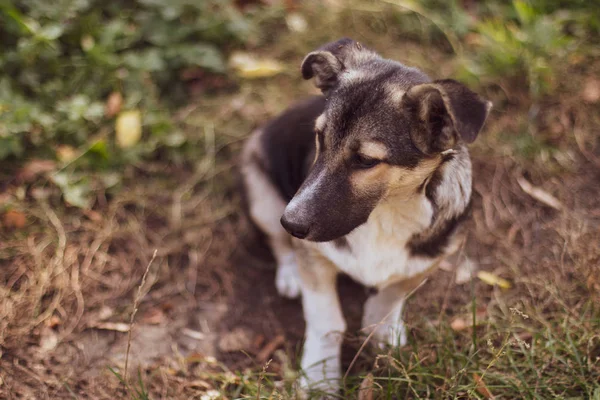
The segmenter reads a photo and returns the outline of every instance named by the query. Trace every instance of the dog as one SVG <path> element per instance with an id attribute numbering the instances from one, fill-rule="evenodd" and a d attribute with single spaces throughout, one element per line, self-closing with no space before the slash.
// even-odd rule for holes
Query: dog
<path id="1" fill-rule="evenodd" d="M 276 288 L 281 295 L 294 298 L 301 295 L 306 328 L 301 366 L 304 372 L 301 387 L 335 392 L 341 373 L 340 357 L 342 337 L 346 327 L 336 289 L 336 275 L 341 272 L 378 291 L 366 301 L 362 325 L 378 342 L 395 346 L 406 345 L 406 331 L 401 318 L 405 297 L 429 275 L 443 259 L 457 250 L 465 236 L 463 222 L 469 214 L 472 188 L 472 166 L 466 145 L 475 141 L 493 105 L 457 81 L 431 79 L 420 70 L 383 58 L 374 51 L 351 39 L 345 38 L 325 45 L 307 55 L 301 65 L 303 79 L 313 79 L 324 96 L 315 96 L 295 105 L 250 135 L 241 153 L 241 175 L 250 218 L 266 236 L 277 263 Z"/>

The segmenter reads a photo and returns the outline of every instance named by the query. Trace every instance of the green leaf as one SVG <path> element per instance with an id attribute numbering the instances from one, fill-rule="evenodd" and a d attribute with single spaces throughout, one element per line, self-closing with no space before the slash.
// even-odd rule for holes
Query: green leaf
<path id="1" fill-rule="evenodd" d="M 99 156 L 103 159 L 105 160 L 109 159 L 109 153 L 106 142 L 103 140 L 99 140 L 91 146 L 88 151 L 93 154 L 95 154 Z"/>
<path id="2" fill-rule="evenodd" d="M 150 48 L 150 49 L 139 51 L 129 51 L 125 53 L 124 52 L 123 61 L 125 65 L 131 68 L 143 71 L 153 72 L 163 70 L 166 66 L 159 50 L 155 48 Z"/>
<path id="3" fill-rule="evenodd" d="M 513 0 L 513 5 L 517 14 L 519 20 L 522 24 L 527 25 L 531 23 L 535 19 L 536 15 L 536 11 L 530 4 L 523 0 Z"/>
<path id="4" fill-rule="evenodd" d="M 88 181 L 84 179 L 80 180 L 64 172 L 55 173 L 50 179 L 60 188 L 66 202 L 71 205 L 79 208 L 86 209 L 91 206 L 92 198 L 92 192 Z"/>
<path id="5" fill-rule="evenodd" d="M 174 46 L 166 51 L 167 57 L 178 59 L 184 64 L 187 65 L 202 67 L 215 72 L 224 72 L 226 68 L 223 58 L 219 50 L 214 46 L 207 44 L 200 43 L 200 44 Z"/>

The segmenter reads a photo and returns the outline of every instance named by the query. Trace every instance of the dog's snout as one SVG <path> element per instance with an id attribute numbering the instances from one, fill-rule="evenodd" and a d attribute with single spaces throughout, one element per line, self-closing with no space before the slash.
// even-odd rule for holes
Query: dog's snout
<path id="1" fill-rule="evenodd" d="M 287 218 L 284 213 L 280 221 L 282 225 L 286 230 L 289 233 L 293 236 L 297 238 L 302 239 L 306 238 L 309 232 L 309 226 L 293 221 Z"/>

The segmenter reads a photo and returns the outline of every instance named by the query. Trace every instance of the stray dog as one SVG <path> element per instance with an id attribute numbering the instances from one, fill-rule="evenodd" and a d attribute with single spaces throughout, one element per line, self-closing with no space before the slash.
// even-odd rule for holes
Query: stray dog
<path id="1" fill-rule="evenodd" d="M 311 98 L 296 105 L 251 135 L 242 152 L 241 171 L 250 218 L 266 235 L 277 262 L 276 287 L 281 295 L 292 298 L 301 295 L 306 326 L 305 341 L 301 365 L 305 373 L 301 383 L 305 388 L 314 387 L 331 392 L 338 387 L 342 334 L 346 329 L 336 289 L 336 275 L 343 271 L 356 281 L 379 290 L 366 301 L 362 327 L 374 331 L 374 337 L 384 344 L 406 345 L 406 333 L 401 317 L 405 297 L 448 255 L 456 251 L 464 237 L 460 224 L 469 213 L 472 188 L 471 162 L 466 145 L 476 139 L 490 111 L 491 103 L 454 80 L 432 80 L 421 71 L 382 57 L 359 43 L 347 38 L 326 45 L 306 56 L 300 68 L 305 79 L 313 78 L 325 96 Z"/>

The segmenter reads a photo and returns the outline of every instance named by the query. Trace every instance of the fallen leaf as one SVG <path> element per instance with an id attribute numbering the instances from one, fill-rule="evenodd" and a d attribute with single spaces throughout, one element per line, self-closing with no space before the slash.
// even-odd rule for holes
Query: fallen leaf
<path id="1" fill-rule="evenodd" d="M 56 166 L 55 162 L 51 160 L 31 160 L 26 164 L 17 172 L 16 177 L 19 180 L 23 182 L 30 182 L 40 175 L 50 172 L 54 171 Z"/>
<path id="2" fill-rule="evenodd" d="M 55 349 L 58 344 L 58 335 L 51 329 L 46 327 L 42 329 L 39 346 L 41 351 L 45 353 Z"/>
<path id="3" fill-rule="evenodd" d="M 111 307 L 107 306 L 102 306 L 98 312 L 97 316 L 98 320 L 102 321 L 107 319 L 114 315 L 114 311 Z"/>
<path id="4" fill-rule="evenodd" d="M 584 87 L 581 94 L 584 101 L 591 103 L 597 103 L 600 99 L 600 80 L 591 77 L 586 80 Z"/>
<path id="5" fill-rule="evenodd" d="M 482 281 L 489 285 L 493 286 L 497 285 L 499 287 L 503 289 L 510 289 L 512 285 L 510 282 L 491 273 L 486 271 L 479 271 L 476 276 Z"/>
<path id="6" fill-rule="evenodd" d="M 56 151 L 56 155 L 60 162 L 67 163 L 73 161 L 77 156 L 77 152 L 75 148 L 71 146 L 67 145 L 61 145 L 57 147 Z"/>
<path id="7" fill-rule="evenodd" d="M 553 196 L 542 189 L 534 186 L 528 181 L 523 177 L 518 177 L 517 181 L 522 190 L 533 198 L 548 206 L 553 208 L 557 210 L 562 210 L 563 206 L 561 202 Z"/>
<path id="8" fill-rule="evenodd" d="M 204 333 L 194 330 L 187 328 L 183 328 L 181 331 L 182 334 L 193 339 L 198 340 L 203 340 L 207 337 Z"/>
<path id="9" fill-rule="evenodd" d="M 451 329 L 458 332 L 470 328 L 472 328 L 473 324 L 473 314 L 467 314 L 469 315 L 458 316 L 453 319 L 450 325 Z M 487 316 L 487 308 L 477 308 L 475 316 L 475 324 L 479 325 L 483 323 Z"/>
<path id="10" fill-rule="evenodd" d="M 265 58 L 258 59 L 249 53 L 239 52 L 234 52 L 231 56 L 229 62 L 230 66 L 235 70 L 239 77 L 250 79 L 270 77 L 279 74 L 284 70 L 284 66 L 276 60 Z"/>
<path id="11" fill-rule="evenodd" d="M 476 385 L 476 391 L 487 399 L 494 399 L 494 397 L 489 390 L 485 384 L 482 378 L 482 377 L 475 373 L 473 373 L 473 377 L 475 381 Z"/>
<path id="12" fill-rule="evenodd" d="M 141 319 L 141 322 L 146 324 L 155 325 L 159 325 L 165 322 L 166 318 L 165 314 L 159 309 L 154 308 L 149 310 L 145 313 Z"/>
<path id="13" fill-rule="evenodd" d="M 472 324 L 461 317 L 457 317 L 455 318 L 454 318 L 450 325 L 451 329 L 458 332 L 466 329 L 472 326 Z"/>
<path id="14" fill-rule="evenodd" d="M 103 323 L 98 323 L 91 325 L 91 327 L 96 329 L 113 331 L 122 332 L 129 332 L 129 324 L 120 322 L 101 322 Z"/>
<path id="15" fill-rule="evenodd" d="M 19 229 L 24 227 L 26 223 L 26 215 L 20 211 L 14 210 L 10 210 L 5 212 L 3 216 L 3 224 L 5 228 L 14 229 Z"/>
<path id="16" fill-rule="evenodd" d="M 141 118 L 141 114 L 139 110 L 132 110 L 126 111 L 120 113 L 117 118 L 115 124 L 116 137 L 117 145 L 122 148 L 128 148 L 133 146 L 138 143 L 141 138 L 142 131 Z"/>
<path id="17" fill-rule="evenodd" d="M 109 96 L 106 102 L 105 109 L 105 117 L 111 118 L 116 115 L 121 111 L 122 104 L 123 102 L 123 98 L 120 92 L 112 92 Z"/>
<path id="18" fill-rule="evenodd" d="M 204 361 L 206 357 L 204 354 L 198 352 L 194 352 L 190 354 L 184 359 L 186 363 L 190 364 L 195 363 L 200 363 Z"/>
<path id="19" fill-rule="evenodd" d="M 94 222 L 98 222 L 102 221 L 102 216 L 100 213 L 93 210 L 84 210 L 83 212 L 85 216 L 89 219 Z"/>
<path id="20" fill-rule="evenodd" d="M 267 360 L 275 350 L 285 342 L 285 337 L 282 335 L 278 335 L 272 340 L 268 343 L 257 353 L 256 358 L 258 362 L 262 363 L 267 361 Z"/>
<path id="21" fill-rule="evenodd" d="M 456 273 L 455 282 L 460 285 L 469 282 L 474 274 L 478 267 L 477 263 L 472 260 L 468 257 L 464 257 L 464 259 L 460 262 L 456 268 Z"/>
<path id="22" fill-rule="evenodd" d="M 293 32 L 304 33 L 308 28 L 308 24 L 306 18 L 302 15 L 298 13 L 292 12 L 287 15 L 285 19 L 288 29 Z"/>
<path id="23" fill-rule="evenodd" d="M 234 352 L 249 349 L 251 346 L 252 341 L 251 338 L 251 333 L 247 329 L 238 327 L 229 332 L 222 335 L 218 343 L 219 350 L 225 352 Z"/>
<path id="24" fill-rule="evenodd" d="M 49 328 L 54 328 L 60 325 L 61 324 L 61 320 L 58 316 L 54 315 L 47 320 L 46 319 L 45 325 Z"/>
<path id="25" fill-rule="evenodd" d="M 373 375 L 370 373 L 365 376 L 365 377 L 361 382 L 358 394 L 358 400 L 372 400 L 373 398 L 373 390 L 374 384 Z"/>

